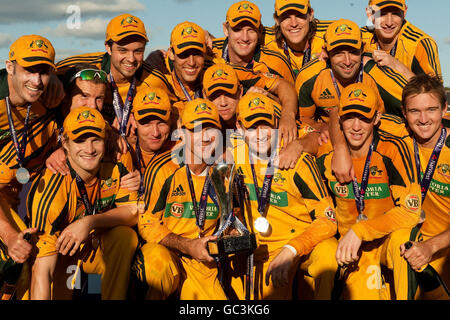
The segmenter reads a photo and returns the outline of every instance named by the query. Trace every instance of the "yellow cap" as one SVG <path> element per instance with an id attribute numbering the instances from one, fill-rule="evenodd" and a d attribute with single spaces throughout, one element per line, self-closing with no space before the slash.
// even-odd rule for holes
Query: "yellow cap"
<path id="1" fill-rule="evenodd" d="M 404 11 L 406 10 L 406 5 L 405 0 L 397 0 L 393 1 L 389 0 L 370 0 L 369 2 L 369 6 L 374 6 L 379 7 L 376 9 L 380 10 L 387 7 L 396 7 Z"/>
<path id="2" fill-rule="evenodd" d="M 340 101 L 339 116 L 343 116 L 350 113 L 357 113 L 363 116 L 368 119 L 372 119 L 377 111 L 379 110 L 377 94 L 373 88 L 363 83 L 355 83 L 348 86 L 343 90 Z"/>
<path id="3" fill-rule="evenodd" d="M 19 38 L 10 46 L 9 59 L 11 61 L 17 61 L 18 64 L 23 67 L 28 67 L 40 64 L 47 64 L 55 68 L 54 60 L 55 58 L 55 52 L 54 48 L 49 40 L 41 36 L 37 35 L 26 35 Z"/>
<path id="4" fill-rule="evenodd" d="M 230 65 L 222 63 L 214 64 L 205 71 L 203 79 L 203 87 L 207 96 L 210 97 L 215 91 L 221 90 L 229 93 L 233 95 L 237 92 L 239 85 L 239 80 L 236 71 Z"/>
<path id="5" fill-rule="evenodd" d="M 348 20 L 344 19 L 340 19 L 332 23 L 328 28 L 325 34 L 325 41 L 328 52 L 340 46 L 350 46 L 359 49 L 362 47 L 362 41 L 361 32 L 359 26 L 355 22 Z"/>
<path id="6" fill-rule="evenodd" d="M 226 19 L 229 25 L 233 28 L 237 25 L 243 21 L 247 21 L 257 28 L 259 28 L 261 24 L 261 13 L 257 5 L 251 2 L 247 1 L 241 1 L 231 5 L 227 12 Z"/>
<path id="7" fill-rule="evenodd" d="M 155 116 L 166 122 L 170 119 L 171 111 L 171 104 L 167 93 L 163 90 L 159 88 L 155 88 L 146 87 L 146 88 L 138 91 L 133 101 L 133 110 L 134 116 L 137 121 L 149 116 Z"/>
<path id="8" fill-rule="evenodd" d="M 310 1 L 308 0 L 275 0 L 275 11 L 278 17 L 279 16 L 280 16 L 285 12 L 289 10 L 294 10 L 299 12 L 303 14 L 307 14 L 308 10 L 310 7 Z"/>
<path id="9" fill-rule="evenodd" d="M 106 123 L 103 117 L 99 111 L 95 109 L 87 107 L 79 107 L 70 111 L 70 112 L 66 117 L 63 124 L 63 130 L 68 136 L 70 140 L 75 140 L 81 136 L 87 133 L 91 133 L 98 136 L 103 139 L 105 138 L 105 129 Z"/>
<path id="10" fill-rule="evenodd" d="M 275 120 L 274 101 L 263 94 L 259 93 L 248 93 L 242 97 L 238 105 L 236 119 L 241 122 L 243 126 L 247 129 L 252 127 L 256 123 L 260 121 L 264 121 L 273 127 L 275 124 Z"/>
<path id="11" fill-rule="evenodd" d="M 112 19 L 107 26 L 106 33 L 106 42 L 110 40 L 117 42 L 126 37 L 133 35 L 137 35 L 143 37 L 147 42 L 148 39 L 144 23 L 137 17 L 130 14 L 122 14 Z"/>
<path id="12" fill-rule="evenodd" d="M 198 25 L 192 22 L 187 21 L 177 25 L 172 31 L 171 36 L 171 46 L 177 55 L 187 50 L 192 48 L 197 49 L 206 54 L 206 35 L 204 30 Z"/>
<path id="13" fill-rule="evenodd" d="M 204 126 L 208 125 L 212 125 L 221 129 L 220 118 L 217 108 L 211 101 L 202 98 L 198 98 L 190 101 L 185 104 L 183 110 L 181 118 L 182 125 L 188 129 L 193 130 L 196 126 L 200 125 Z"/>

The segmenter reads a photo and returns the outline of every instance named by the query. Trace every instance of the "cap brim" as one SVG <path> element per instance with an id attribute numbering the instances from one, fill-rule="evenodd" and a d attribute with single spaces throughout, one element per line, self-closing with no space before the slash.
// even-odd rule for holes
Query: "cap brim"
<path id="1" fill-rule="evenodd" d="M 46 57 L 42 57 L 36 56 L 35 57 L 31 57 L 16 59 L 17 63 L 21 66 L 26 68 L 27 67 L 35 66 L 36 65 L 45 64 L 50 65 L 55 71 L 56 69 L 56 67 L 53 61 L 50 59 Z"/>
<path id="2" fill-rule="evenodd" d="M 344 106 L 339 109 L 339 116 L 343 116 L 352 113 L 356 113 L 368 119 L 372 119 L 374 117 L 376 110 L 373 108 L 369 108 L 369 107 L 357 104 L 354 104 L 350 105 Z"/>
<path id="3" fill-rule="evenodd" d="M 168 121 L 170 117 L 170 115 L 169 111 L 156 108 L 145 108 L 147 109 L 142 109 L 135 111 L 134 112 L 134 116 L 137 121 L 138 119 L 138 121 L 151 116 L 159 118 L 164 121 Z"/>
<path id="4" fill-rule="evenodd" d="M 84 135 L 88 134 L 92 134 L 97 136 L 101 138 L 101 139 L 105 139 L 105 129 L 97 128 L 99 127 L 87 126 L 83 126 L 72 131 L 66 132 L 69 139 L 73 141 Z"/>
<path id="5" fill-rule="evenodd" d="M 272 126 L 275 124 L 274 116 L 266 113 L 255 113 L 243 118 L 244 122 L 241 118 L 241 121 L 245 128 L 249 128 L 253 126 L 255 123 L 260 122 L 265 122 Z"/>
<path id="6" fill-rule="evenodd" d="M 220 123 L 215 121 L 215 120 L 209 118 L 205 119 L 200 119 L 202 118 L 189 122 L 183 125 L 186 127 L 186 128 L 191 130 L 200 126 L 204 127 L 211 126 L 216 127 L 220 129 L 222 128 Z"/>
<path id="7" fill-rule="evenodd" d="M 249 16 L 240 16 L 242 17 L 237 17 L 233 19 L 228 21 L 229 25 L 233 28 L 243 22 L 248 22 L 254 26 L 254 27 L 259 28 L 261 24 L 261 22 L 254 18 Z"/>
<path id="8" fill-rule="evenodd" d="M 277 15 L 279 16 L 285 12 L 290 10 L 294 10 L 303 14 L 305 14 L 308 12 L 308 8 L 310 7 L 300 4 L 295 3 L 291 3 L 277 9 Z"/>
<path id="9" fill-rule="evenodd" d="M 336 48 L 343 46 L 348 46 L 352 47 L 356 49 L 361 49 L 362 45 L 362 41 L 361 40 L 341 39 L 342 40 L 338 40 L 331 42 L 332 43 L 326 45 L 328 51 L 330 51 Z"/>
<path id="10" fill-rule="evenodd" d="M 106 41 L 113 40 L 111 41 L 117 42 L 127 37 L 135 35 L 139 36 L 143 38 L 147 41 L 149 41 L 147 35 L 141 32 L 137 31 L 128 31 L 112 36 L 106 39 Z"/>
<path id="11" fill-rule="evenodd" d="M 238 86 L 234 84 L 226 83 L 217 83 L 213 85 L 212 85 L 205 89 L 207 96 L 211 96 L 214 93 L 218 91 L 223 91 L 229 93 L 233 95 L 237 93 L 238 89 Z"/>
<path id="12" fill-rule="evenodd" d="M 405 6 L 401 2 L 389 0 L 378 3 L 379 4 L 373 5 L 371 6 L 373 7 L 378 7 L 380 10 L 385 8 L 388 7 L 396 7 L 404 11 L 405 10 Z"/>
<path id="13" fill-rule="evenodd" d="M 206 44 L 195 41 L 191 41 L 193 42 L 188 42 L 172 45 L 172 47 L 177 55 L 184 52 L 190 49 L 196 49 L 204 53 L 206 53 Z"/>

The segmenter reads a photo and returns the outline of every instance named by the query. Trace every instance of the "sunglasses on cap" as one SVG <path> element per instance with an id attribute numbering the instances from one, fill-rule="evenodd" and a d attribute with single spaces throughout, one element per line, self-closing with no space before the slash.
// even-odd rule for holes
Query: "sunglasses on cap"
<path id="1" fill-rule="evenodd" d="M 106 83 L 108 82 L 107 78 L 107 74 L 105 71 L 96 69 L 83 69 L 76 73 L 70 80 L 70 82 L 74 81 L 75 79 L 80 78 L 83 80 L 93 81 L 96 78 L 100 79 L 102 82 Z"/>

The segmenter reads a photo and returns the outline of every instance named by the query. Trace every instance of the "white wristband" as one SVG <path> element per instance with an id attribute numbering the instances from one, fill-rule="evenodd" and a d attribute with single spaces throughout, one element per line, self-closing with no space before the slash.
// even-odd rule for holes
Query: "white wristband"
<path id="1" fill-rule="evenodd" d="M 292 246 L 287 244 L 282 247 L 289 249 L 294 255 L 295 256 L 297 256 L 297 250 Z"/>

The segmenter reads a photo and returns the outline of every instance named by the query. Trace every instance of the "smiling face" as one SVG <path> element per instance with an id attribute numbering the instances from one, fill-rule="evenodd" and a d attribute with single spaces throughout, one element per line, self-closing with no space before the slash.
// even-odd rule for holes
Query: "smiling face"
<path id="1" fill-rule="evenodd" d="M 40 64 L 35 66 L 24 68 L 16 62 L 12 62 L 8 60 L 6 62 L 6 69 L 8 73 L 9 95 L 12 103 L 16 105 L 21 105 L 27 103 L 33 103 L 37 101 L 46 89 L 48 85 L 52 71 L 51 67 L 46 64 Z"/>
<path id="2" fill-rule="evenodd" d="M 159 151 L 167 140 L 169 136 L 170 132 L 170 125 L 166 122 L 156 117 L 151 116 L 142 119 L 136 122 L 136 126 L 138 131 L 139 141 L 141 148 L 147 152 L 155 152 Z"/>
<path id="3" fill-rule="evenodd" d="M 308 33 L 310 32 L 310 24 L 314 18 L 312 9 L 308 14 L 303 14 L 295 10 L 288 10 L 280 16 L 275 18 L 276 23 L 280 26 L 280 29 L 289 47 L 295 50 L 298 47 L 304 44 L 307 40 Z"/>
<path id="4" fill-rule="evenodd" d="M 209 164 L 214 162 L 214 158 L 216 154 L 216 150 L 219 150 L 220 146 L 221 138 L 220 140 L 221 134 L 220 130 L 216 127 L 208 125 L 204 127 L 192 129 L 185 129 L 184 132 L 187 143 L 186 146 L 188 148 L 187 155 L 190 154 L 186 161 L 192 161 L 188 164 L 198 164 L 207 163 Z"/>
<path id="5" fill-rule="evenodd" d="M 447 105 L 442 106 L 440 101 L 435 94 L 427 93 L 422 93 L 420 94 L 412 95 L 407 97 L 404 103 L 404 115 L 407 121 L 409 127 L 413 132 L 415 138 L 421 146 L 433 148 L 439 138 L 441 132 L 442 120 L 446 113 Z"/>
<path id="6" fill-rule="evenodd" d="M 373 24 L 375 25 L 375 30 L 377 37 L 380 41 L 389 43 L 395 41 L 398 37 L 404 22 L 406 12 L 402 11 L 400 8 L 394 7 L 386 7 L 376 12 L 370 16 Z"/>
<path id="7" fill-rule="evenodd" d="M 174 68 L 176 74 L 185 85 L 191 86 L 196 84 L 200 79 L 200 75 L 204 67 L 205 57 L 204 53 L 199 50 L 195 49 L 189 49 L 179 54 L 175 54 L 173 50 L 171 49 L 168 51 L 169 57 L 173 62 Z"/>
<path id="8" fill-rule="evenodd" d="M 341 117 L 340 120 L 341 126 L 352 156 L 356 158 L 359 158 L 366 154 L 369 149 L 371 142 L 372 142 L 374 126 L 378 123 L 379 119 L 379 115 L 373 117 L 373 119 L 369 119 L 357 113 L 350 113 Z"/>
<path id="9" fill-rule="evenodd" d="M 236 115 L 236 111 L 240 98 L 242 94 L 242 87 L 240 91 L 239 89 L 234 95 L 229 93 L 222 90 L 217 90 L 210 96 L 208 98 L 217 108 L 221 119 L 226 122 L 231 120 Z"/>
<path id="10" fill-rule="evenodd" d="M 332 70 L 336 77 L 342 85 L 346 85 L 354 82 L 355 81 L 361 66 L 362 50 L 356 49 L 352 47 L 348 46 L 342 46 L 332 50 L 329 54 L 330 61 Z"/>
<path id="11" fill-rule="evenodd" d="M 111 72 L 116 82 L 130 81 L 136 72 L 143 64 L 146 41 L 145 39 L 139 36 L 131 36 L 123 39 L 118 42 L 112 42 L 110 47 L 107 43 L 105 46 L 107 51 L 111 57 Z"/>
<path id="12" fill-rule="evenodd" d="M 81 176 L 90 176 L 95 175 L 100 165 L 100 162 L 103 157 L 105 150 L 104 140 L 97 136 L 92 134 L 85 134 L 75 140 L 71 140 L 68 138 L 63 139 L 63 147 L 66 151 L 68 160 L 75 171 Z"/>
<path id="13" fill-rule="evenodd" d="M 269 156 L 272 150 L 272 138 L 274 135 L 274 129 L 267 123 L 263 121 L 260 121 L 248 128 L 241 127 L 244 129 L 244 138 L 251 152 L 259 157 L 265 158 Z"/>
<path id="14" fill-rule="evenodd" d="M 70 106 L 70 110 L 74 109 L 78 107 L 85 106 L 102 111 L 104 101 L 106 88 L 106 84 L 101 82 L 96 82 L 89 80 L 83 80 L 80 78 L 76 78 L 74 87 L 71 92 L 70 99 L 71 99 Z"/>
<path id="15" fill-rule="evenodd" d="M 260 33 L 259 29 L 258 29 L 249 22 L 245 21 L 240 23 L 233 28 L 228 24 L 224 22 L 223 28 L 225 36 L 228 38 L 228 46 L 230 62 L 238 64 L 247 63 L 251 62 L 257 46 L 259 42 Z"/>

